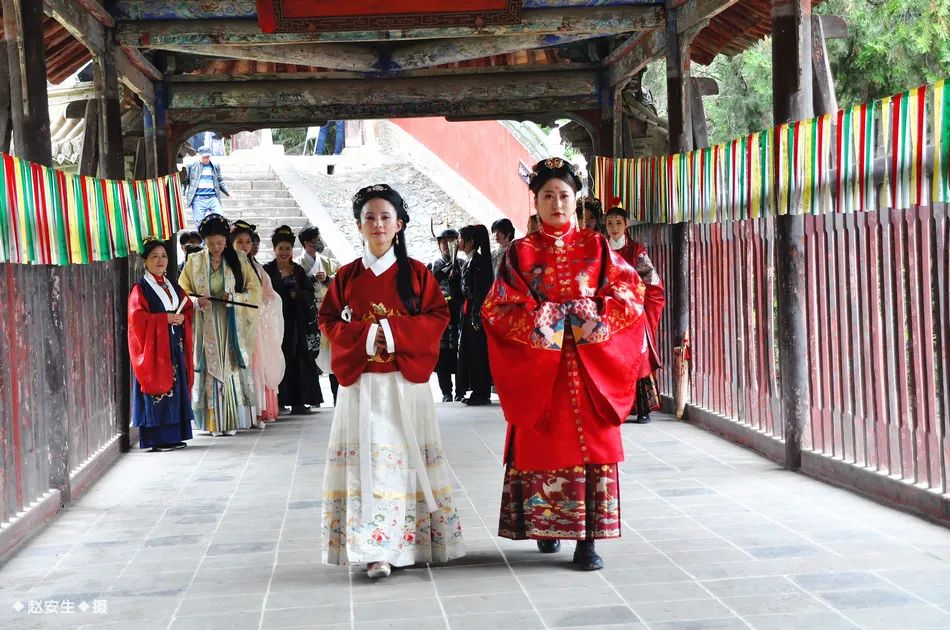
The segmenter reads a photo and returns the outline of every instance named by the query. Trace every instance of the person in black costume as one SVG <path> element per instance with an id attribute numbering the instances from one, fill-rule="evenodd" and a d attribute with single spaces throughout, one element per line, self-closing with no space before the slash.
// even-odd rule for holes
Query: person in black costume
<path id="1" fill-rule="evenodd" d="M 450 310 L 450 321 L 440 341 L 439 356 L 436 371 L 444 402 L 451 402 L 453 398 L 453 377 L 457 372 L 458 357 L 459 327 L 462 306 L 461 283 L 461 266 L 455 255 L 458 242 L 458 232 L 447 228 L 437 238 L 441 256 L 428 265 L 439 284 Z M 456 400 L 462 400 L 462 390 L 458 389 Z"/>
<path id="2" fill-rule="evenodd" d="M 276 228 L 272 238 L 275 259 L 264 266 L 275 290 L 281 297 L 284 317 L 284 335 L 282 345 L 286 366 L 285 375 L 278 388 L 278 402 L 281 407 L 291 406 L 294 414 L 308 413 L 306 406 L 319 407 L 323 400 L 316 361 L 320 343 L 320 335 L 317 323 L 317 310 L 313 280 L 300 265 L 293 261 L 294 233 L 287 225 Z"/>
<path id="3" fill-rule="evenodd" d="M 467 255 L 467 261 L 462 268 L 461 279 L 462 294 L 464 298 L 460 326 L 459 359 L 456 392 L 473 392 L 463 402 L 470 406 L 490 404 L 491 378 L 486 335 L 481 323 L 481 307 L 494 281 L 493 269 L 488 229 L 483 225 L 469 225 L 459 231 L 459 249 Z"/>

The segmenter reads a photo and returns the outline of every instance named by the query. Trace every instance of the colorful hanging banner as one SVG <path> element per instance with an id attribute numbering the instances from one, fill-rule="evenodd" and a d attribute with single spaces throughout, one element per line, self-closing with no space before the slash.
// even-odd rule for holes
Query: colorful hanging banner
<path id="1" fill-rule="evenodd" d="M 178 175 L 171 175 L 149 180 L 131 181 L 107 180 L 71 175 L 6 154 L 0 155 L 0 263 L 42 264 L 63 265 L 105 261 L 140 251 L 143 238 L 149 234 L 167 240 L 184 227 L 184 205 Z"/>
<path id="2" fill-rule="evenodd" d="M 596 157 L 594 194 L 607 204 L 609 198 L 620 198 L 634 220 L 653 223 L 682 222 L 712 223 L 786 214 L 810 214 L 866 212 L 880 208 L 904 210 L 936 201 L 950 203 L 950 95 L 943 80 L 930 87 L 922 86 L 891 97 L 808 120 L 783 124 L 774 128 L 686 154 L 627 159 Z M 0 239 L 15 238 L 0 232 Z M 932 151 L 932 169 L 927 163 Z M 928 135 L 927 122 L 933 126 Z"/>

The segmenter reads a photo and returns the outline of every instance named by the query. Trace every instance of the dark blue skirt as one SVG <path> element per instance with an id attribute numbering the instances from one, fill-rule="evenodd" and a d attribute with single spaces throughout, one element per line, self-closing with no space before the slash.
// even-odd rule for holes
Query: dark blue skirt
<path id="1" fill-rule="evenodd" d="M 175 375 L 173 387 L 170 394 L 160 398 L 142 393 L 139 382 L 133 377 L 132 426 L 140 428 L 140 448 L 150 448 L 179 443 L 192 438 L 192 426 L 193 414 L 186 370 L 184 350 L 184 328 L 173 325 L 170 329 L 170 349 Z"/>

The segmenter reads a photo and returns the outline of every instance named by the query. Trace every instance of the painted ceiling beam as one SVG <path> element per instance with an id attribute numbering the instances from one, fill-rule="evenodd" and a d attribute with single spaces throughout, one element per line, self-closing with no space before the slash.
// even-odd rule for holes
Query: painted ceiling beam
<path id="1" fill-rule="evenodd" d="M 524 12 L 521 24 L 490 26 L 478 30 L 466 27 L 404 29 L 383 31 L 359 31 L 284 33 L 267 34 L 261 32 L 256 20 L 241 19 L 120 22 L 117 31 L 119 41 L 124 45 L 145 48 L 163 48 L 169 45 L 247 45 L 315 43 L 340 43 L 445 38 L 479 38 L 496 36 L 535 35 L 568 35 L 572 33 L 592 33 L 606 35 L 633 31 L 665 28 L 665 16 L 662 8 L 655 5 L 611 8 L 534 10 Z"/>
<path id="2" fill-rule="evenodd" d="M 116 0 L 110 4 L 110 11 L 117 21 L 142 21 L 198 19 L 229 19 L 236 18 L 257 19 L 256 0 Z M 524 0 L 523 9 L 551 9 L 597 7 L 621 7 L 628 6 L 663 5 L 656 0 Z"/>
<path id="3" fill-rule="evenodd" d="M 677 9 L 676 21 L 677 33 L 682 34 L 695 29 L 704 27 L 709 20 L 739 2 L 739 0 L 689 0 Z"/>
<path id="4" fill-rule="evenodd" d="M 384 107 L 476 102 L 487 103 L 537 99 L 581 98 L 597 100 L 599 88 L 596 71 L 581 71 L 541 72 L 521 75 L 505 74 L 397 79 L 379 79 L 370 83 L 362 79 L 342 80 L 300 80 L 231 82 L 171 83 L 167 87 L 169 110 L 214 110 L 221 112 L 231 108 L 272 110 L 281 114 L 286 108 L 357 107 L 370 103 Z"/>
<path id="5" fill-rule="evenodd" d="M 607 77 L 607 81 L 612 87 L 622 83 L 644 68 L 655 59 L 662 55 L 665 49 L 665 35 L 663 31 L 653 31 L 632 37 L 610 54 L 604 61 Z"/>
<path id="6" fill-rule="evenodd" d="M 526 35 L 522 36 L 448 39 L 410 43 L 390 50 L 377 51 L 372 48 L 355 44 L 323 44 L 235 46 L 221 45 L 195 46 L 163 46 L 162 49 L 193 54 L 267 62 L 293 64 L 364 73 L 394 73 L 539 48 L 561 45 L 599 37 L 595 34 L 574 34 L 560 36 L 549 35 L 543 36 Z"/>
<path id="7" fill-rule="evenodd" d="M 58 21 L 75 39 L 81 43 L 96 57 L 103 57 L 106 52 L 107 30 L 115 27 L 115 22 L 105 9 L 94 0 L 44 0 L 44 12 Z M 162 74 L 138 50 L 115 47 L 117 73 L 121 81 L 149 105 L 155 105 L 154 81 L 162 78 Z"/>

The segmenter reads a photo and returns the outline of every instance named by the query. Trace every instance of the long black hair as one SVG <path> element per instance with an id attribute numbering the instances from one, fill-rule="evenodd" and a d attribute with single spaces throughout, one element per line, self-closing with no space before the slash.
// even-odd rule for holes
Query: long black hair
<path id="1" fill-rule="evenodd" d="M 222 254 L 222 258 L 231 270 L 235 279 L 235 293 L 241 293 L 245 291 L 245 280 L 238 255 L 231 242 L 230 235 L 230 224 L 221 214 L 209 214 L 201 221 L 198 231 L 202 238 L 206 239 L 210 236 L 217 235 L 225 237 L 226 244 Z"/>
<path id="2" fill-rule="evenodd" d="M 393 242 L 393 246 L 397 264 L 397 290 L 405 308 L 411 313 L 418 313 L 421 305 L 420 298 L 412 284 L 412 273 L 407 250 L 405 230 L 410 220 L 406 204 L 399 193 L 386 184 L 379 184 L 363 188 L 354 195 L 353 202 L 353 213 L 356 220 L 361 223 L 362 211 L 367 202 L 375 198 L 387 200 L 395 208 L 397 218 L 403 222 L 403 227 L 396 235 Z"/>
<path id="3" fill-rule="evenodd" d="M 489 235 L 485 225 L 467 225 L 459 230 L 459 238 L 468 241 L 474 241 L 476 249 L 473 253 L 471 272 L 477 276 L 478 284 L 486 289 L 491 286 L 494 279 L 494 274 L 491 253 Z"/>

